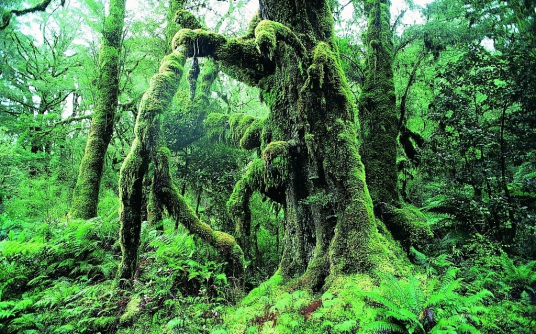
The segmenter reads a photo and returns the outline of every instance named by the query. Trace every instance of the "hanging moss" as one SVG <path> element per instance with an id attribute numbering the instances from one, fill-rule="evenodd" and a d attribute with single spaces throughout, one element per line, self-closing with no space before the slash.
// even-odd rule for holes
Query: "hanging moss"
<path id="1" fill-rule="evenodd" d="M 210 57 L 220 65 L 221 70 L 232 77 L 245 83 L 254 86 L 270 72 L 272 71 L 272 67 L 263 62 L 263 60 L 257 49 L 257 45 L 254 38 L 227 38 L 223 35 L 211 32 L 201 29 L 192 30 L 188 29 L 182 29 L 174 36 L 172 44 L 174 50 L 180 46 L 184 49 L 185 54 L 190 57 L 196 56 L 201 57 Z"/>
<path id="2" fill-rule="evenodd" d="M 210 113 L 207 117 L 204 123 L 204 129 L 206 134 L 209 139 L 214 140 L 221 140 L 225 138 L 225 134 L 229 126 L 229 115 L 225 114 L 217 113 Z"/>
<path id="3" fill-rule="evenodd" d="M 245 114 L 238 113 L 236 114 L 232 114 L 229 118 L 229 122 L 232 138 L 234 143 L 239 143 L 241 139 L 244 135 L 249 126 L 253 123 L 255 119 L 253 116 Z"/>
<path id="4" fill-rule="evenodd" d="M 261 136 L 264 124 L 265 119 L 255 119 L 247 128 L 242 136 L 240 140 L 240 147 L 245 148 L 243 149 L 249 150 L 261 147 Z"/>
<path id="5" fill-rule="evenodd" d="M 217 113 L 209 114 L 204 124 L 204 129 L 207 136 L 213 140 L 219 140 L 226 139 L 230 143 L 248 150 L 261 147 L 261 134 L 263 129 L 264 119 L 257 118 L 250 115 L 240 113 L 231 115 Z"/>

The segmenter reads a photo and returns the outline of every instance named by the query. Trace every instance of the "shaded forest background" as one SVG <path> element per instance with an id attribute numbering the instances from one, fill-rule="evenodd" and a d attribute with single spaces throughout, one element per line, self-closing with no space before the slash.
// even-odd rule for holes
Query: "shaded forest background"
<path id="1" fill-rule="evenodd" d="M 496 1 L 438 0 L 422 5 L 410 1 L 395 4 L 385 0 L 313 1 L 319 8 L 329 8 L 335 34 L 324 41 L 268 20 L 282 0 L 257 0 L 138 1 L 137 5 L 119 0 L 63 1 L 3 1 L 0 35 L 0 333 L 535 333 L 536 321 L 536 6 L 529 0 Z M 334 136 L 342 139 L 335 147 L 358 147 L 364 166 L 367 185 L 346 187 L 329 180 L 330 164 L 332 129 L 337 129 L 341 118 L 348 129 Z M 370 243 L 347 253 L 336 248 L 344 209 L 358 202 L 346 189 L 355 189 L 370 217 L 357 231 L 371 231 Z M 225 54 L 216 34 L 244 46 L 241 56 Z M 343 91 L 344 108 L 330 102 L 331 86 Z M 297 99 L 273 93 L 287 88 L 309 97 Z M 285 125 L 285 118 L 307 124 L 303 133 Z M 246 71 L 249 52 L 258 57 L 257 71 Z M 310 235 L 300 238 L 301 221 L 314 222 Z M 291 206 L 292 189 L 308 191 Z M 275 111 L 295 108 L 302 113 L 276 116 Z M 308 172 L 306 177 L 291 173 L 288 164 Z M 338 108 L 346 111 L 334 120 L 326 116 Z M 304 153 L 308 162 L 292 162 Z M 317 221 L 334 223 L 332 231 Z M 170 101 L 164 107 L 150 99 Z M 99 149 L 102 157 L 88 156 Z M 324 134 L 318 123 L 330 129 Z"/>

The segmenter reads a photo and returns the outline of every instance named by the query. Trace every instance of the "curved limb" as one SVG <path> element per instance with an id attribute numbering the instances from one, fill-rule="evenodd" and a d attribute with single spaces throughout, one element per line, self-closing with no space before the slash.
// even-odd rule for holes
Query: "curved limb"
<path id="1" fill-rule="evenodd" d="M 201 29 L 192 30 L 190 29 L 181 29 L 174 37 L 172 43 L 172 49 L 183 47 L 187 57 L 210 57 L 221 64 L 221 68 L 229 75 L 249 85 L 255 86 L 261 79 L 270 74 L 269 66 L 263 66 L 263 59 L 256 49 L 255 39 L 228 38 L 221 34 L 216 33 Z"/>
<path id="2" fill-rule="evenodd" d="M 262 20 L 256 25 L 253 38 L 249 33 L 246 37 L 234 38 L 228 38 L 224 35 L 201 29 L 182 29 L 173 37 L 172 48 L 175 49 L 180 46 L 184 47 L 185 53 L 188 57 L 210 57 L 221 63 L 223 70 L 229 75 L 251 86 L 256 86 L 261 79 L 273 73 L 274 67 L 272 60 L 272 55 L 278 41 L 282 41 L 293 47 L 299 56 L 306 57 L 306 49 L 295 34 L 287 27 L 277 22 Z M 191 27 L 199 27 L 194 24 L 186 24 Z M 190 18 L 185 21 L 190 22 Z"/>
<path id="3" fill-rule="evenodd" d="M 45 11 L 52 1 L 53 0 L 44 0 L 36 5 L 32 7 L 19 10 L 13 10 L 7 11 L 2 13 L 0 24 L 0 30 L 4 30 L 9 24 L 12 16 L 13 15 L 19 16 L 40 11 Z M 60 3 L 63 7 L 66 0 L 62 0 Z"/>
<path id="4" fill-rule="evenodd" d="M 284 203 L 285 198 L 284 189 L 284 184 L 286 177 L 288 148 L 286 142 L 273 142 L 268 145 L 262 153 L 262 159 L 256 159 L 250 163 L 246 172 L 242 179 L 237 182 L 227 203 L 228 211 L 236 225 L 236 230 L 239 236 L 249 236 L 251 227 L 251 212 L 249 208 L 249 200 L 253 193 L 257 191 L 278 203 Z"/>
<path id="5" fill-rule="evenodd" d="M 234 238 L 230 235 L 226 233 L 218 231 L 214 231 L 209 225 L 199 220 L 192 209 L 188 205 L 180 194 L 175 184 L 173 184 L 169 170 L 169 157 L 170 153 L 167 148 L 160 148 L 156 154 L 154 178 L 154 195 L 177 221 L 182 224 L 192 233 L 198 236 L 204 241 L 216 248 L 224 257 L 228 261 L 229 267 L 227 271 L 228 277 L 236 280 L 238 286 L 243 288 L 244 280 L 244 258 L 242 250 Z"/>

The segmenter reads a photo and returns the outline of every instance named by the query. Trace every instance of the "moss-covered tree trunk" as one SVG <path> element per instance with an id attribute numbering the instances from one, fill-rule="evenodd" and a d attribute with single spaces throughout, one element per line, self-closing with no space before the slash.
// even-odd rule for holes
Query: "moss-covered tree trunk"
<path id="1" fill-rule="evenodd" d="M 143 180 L 155 151 L 158 147 L 158 134 L 160 130 L 160 116 L 170 104 L 173 97 L 176 92 L 183 73 L 183 67 L 186 59 L 182 53 L 177 52 L 163 58 L 158 74 L 152 77 L 149 88 L 144 94 L 140 103 L 134 131 L 136 136 L 121 168 L 119 180 L 120 213 L 120 241 L 122 252 L 122 261 L 119 268 L 120 285 L 124 287 L 126 282 L 134 277 L 138 261 L 138 249 L 140 241 L 143 193 Z"/>
<path id="2" fill-rule="evenodd" d="M 397 185 L 397 150 L 398 122 L 395 91 L 392 66 L 393 60 L 393 51 L 392 34 L 390 24 L 390 0 L 364 0 L 364 6 L 368 19 L 368 27 L 362 38 L 366 47 L 365 72 L 365 78 L 359 105 L 360 109 L 359 115 L 362 132 L 362 143 L 360 149 L 366 169 L 367 181 L 371 196 L 375 204 L 384 203 L 391 205 L 398 205 L 399 199 Z"/>
<path id="3" fill-rule="evenodd" d="M 363 39 L 366 46 L 365 71 L 365 78 L 360 99 L 360 117 L 362 142 L 360 148 L 365 166 L 367 183 L 374 205 L 375 213 L 386 225 L 395 239 L 400 240 L 408 253 L 411 246 L 418 246 L 431 235 L 425 216 L 415 208 L 403 204 L 400 200 L 397 184 L 398 179 L 397 162 L 397 151 L 399 128 L 399 120 L 396 107 L 396 100 L 392 66 L 393 60 L 393 50 L 392 33 L 390 23 L 390 0 L 364 0 L 364 8 L 368 18 L 368 27 Z"/>
<path id="4" fill-rule="evenodd" d="M 140 240 L 143 192 L 143 179 L 146 174 L 150 161 L 154 162 L 153 194 L 155 201 L 159 205 L 159 209 L 166 208 L 170 214 L 193 233 L 216 248 L 224 257 L 230 265 L 228 273 L 237 279 L 238 288 L 243 287 L 243 276 L 244 268 L 243 253 L 233 237 L 225 233 L 213 230 L 206 224 L 200 221 L 178 192 L 176 187 L 171 180 L 168 163 L 169 151 L 164 148 L 159 148 L 160 122 L 161 117 L 169 106 L 177 90 L 184 71 L 183 67 L 186 61 L 186 49 L 179 47 L 172 53 L 168 55 L 162 60 L 159 72 L 152 77 L 149 88 L 144 94 L 140 103 L 135 126 L 135 138 L 131 146 L 130 151 L 121 168 L 119 180 L 120 214 L 120 243 L 123 257 L 119 268 L 118 279 L 121 287 L 126 287 L 135 274 L 138 262 L 138 251 Z M 181 24 L 191 27 L 199 27 L 199 23 L 188 13 L 184 12 L 182 17 L 189 20 Z"/>
<path id="5" fill-rule="evenodd" d="M 299 278 L 300 282 L 315 289 L 319 289 L 340 273 L 365 272 L 382 263 L 381 246 L 377 243 L 378 233 L 373 214 L 372 202 L 366 186 L 364 168 L 358 152 L 354 103 L 341 67 L 333 27 L 332 13 L 327 0 L 296 1 L 284 0 L 262 0 L 259 15 L 252 20 L 247 35 L 239 38 L 230 38 L 203 30 L 182 30 L 175 36 L 174 44 L 185 48 L 187 56 L 211 57 L 220 64 L 220 69 L 243 82 L 260 88 L 262 96 L 270 108 L 270 115 L 262 122 L 251 122 L 247 125 L 238 124 L 237 129 L 242 129 L 241 145 L 247 145 L 254 133 L 260 133 L 262 157 L 250 164 L 247 173 L 237 184 L 228 205 L 231 213 L 240 225 L 249 224 L 248 197 L 256 190 L 285 207 L 285 224 L 284 251 L 280 267 L 281 273 L 288 278 Z M 241 226 L 245 232 L 249 226 Z"/>
<path id="6" fill-rule="evenodd" d="M 105 157 L 107 149 L 112 137 L 114 121 L 118 102 L 119 88 L 119 63 L 120 59 L 122 35 L 125 13 L 125 0 L 110 0 L 110 13 L 105 20 L 102 43 L 99 53 L 99 75 L 97 83 L 96 103 L 84 155 L 80 166 L 78 180 L 74 191 L 70 215 L 75 218 L 89 219 L 97 215 L 98 198 Z"/>

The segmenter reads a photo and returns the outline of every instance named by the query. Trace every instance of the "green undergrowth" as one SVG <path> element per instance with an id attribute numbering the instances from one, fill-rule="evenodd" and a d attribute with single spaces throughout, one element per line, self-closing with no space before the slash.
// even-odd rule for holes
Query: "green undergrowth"
<path id="1" fill-rule="evenodd" d="M 174 333 L 178 332 L 203 333 L 220 321 L 221 308 L 231 303 L 239 293 L 228 283 L 223 270 L 223 263 L 216 262 L 216 252 L 198 242 L 184 230 L 172 231 L 174 221 L 165 221 L 166 233 L 156 231 L 144 223 L 140 261 L 130 291 L 119 290 L 115 277 L 121 254 L 118 242 L 119 223 L 116 214 L 109 217 L 89 220 L 67 220 L 31 225 L 24 223 L 17 224 L 4 217 L 0 229 L 6 235 L 0 243 L 0 333 Z"/>
<path id="2" fill-rule="evenodd" d="M 466 333 L 481 333 L 478 329 L 483 323 L 482 316 L 487 310 L 484 302 L 493 296 L 488 290 L 482 290 L 474 294 L 464 294 L 462 279 L 456 278 L 457 269 L 451 267 L 444 276 L 430 277 L 423 275 L 411 276 L 407 278 L 397 278 L 391 274 L 378 273 L 374 278 L 365 275 L 340 276 L 326 292 L 314 294 L 309 291 L 292 290 L 293 282 L 284 284 L 280 275 L 276 275 L 253 291 L 237 306 L 227 310 L 224 316 L 224 323 L 211 333 Z"/>
<path id="3" fill-rule="evenodd" d="M 404 263 L 407 271 L 380 270 L 369 275 L 359 274 L 335 277 L 324 292 L 303 291 L 298 280 L 285 280 L 278 272 L 243 297 L 238 289 L 228 282 L 216 252 L 181 229 L 174 231 L 174 220 L 164 219 L 164 233 L 144 222 L 139 265 L 129 290 L 120 290 L 117 286 L 116 275 L 121 253 L 118 243 L 118 223 L 116 202 L 111 199 L 99 209 L 108 216 L 87 220 L 52 219 L 39 223 L 19 221 L 4 214 L 0 217 L 0 333 L 216 333 L 394 333 L 536 333 L 536 261 L 528 262 L 507 256 L 498 245 L 479 235 L 462 238 L 444 236 L 420 250 L 411 249 L 412 265 Z M 389 268 L 401 267 L 393 263 Z"/>

